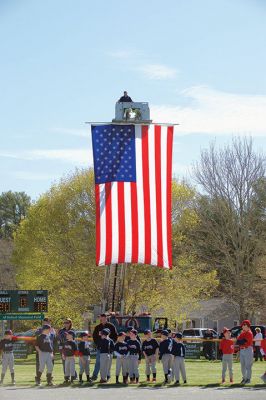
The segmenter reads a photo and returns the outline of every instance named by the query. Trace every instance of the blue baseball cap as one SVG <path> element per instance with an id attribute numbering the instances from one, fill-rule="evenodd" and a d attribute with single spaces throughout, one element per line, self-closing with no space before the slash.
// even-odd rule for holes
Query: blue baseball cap
<path id="1" fill-rule="evenodd" d="M 106 335 L 106 336 L 110 334 L 110 329 L 108 328 L 104 328 L 101 332 L 102 335 Z"/>
<path id="2" fill-rule="evenodd" d="M 51 329 L 51 325 L 47 324 L 45 324 L 42 326 L 42 330 L 44 330 Z"/>

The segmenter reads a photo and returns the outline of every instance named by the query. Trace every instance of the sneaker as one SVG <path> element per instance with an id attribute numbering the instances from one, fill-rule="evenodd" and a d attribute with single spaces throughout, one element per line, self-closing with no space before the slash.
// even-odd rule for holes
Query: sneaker
<path id="1" fill-rule="evenodd" d="M 241 382 L 241 384 L 245 384 L 246 382 L 247 381 L 243 378 Z"/>
<path id="2" fill-rule="evenodd" d="M 230 383 L 233 384 L 233 378 L 230 378 Z"/>
<path id="3" fill-rule="evenodd" d="M 156 382 L 156 378 L 154 378 L 153 377 L 152 382 Z"/>
<path id="4" fill-rule="evenodd" d="M 222 379 L 222 382 L 220 383 L 224 384 L 225 383 L 225 379 Z"/>
<path id="5" fill-rule="evenodd" d="M 245 384 L 250 384 L 251 383 L 250 379 L 246 379 L 245 382 Z"/>
<path id="6" fill-rule="evenodd" d="M 187 380 L 183 380 L 185 381 L 182 383 L 187 384 Z"/>
<path id="7" fill-rule="evenodd" d="M 177 380 L 175 383 L 175 385 L 180 385 L 180 382 Z"/>
<path id="8" fill-rule="evenodd" d="M 150 382 L 150 377 L 147 377 L 146 382 Z"/>
<path id="9" fill-rule="evenodd" d="M 266 372 L 260 377 L 265 384 L 266 384 Z"/>
<path id="10" fill-rule="evenodd" d="M 104 384 L 102 383 L 107 383 L 107 380 L 102 379 L 101 378 L 100 383 Z"/>

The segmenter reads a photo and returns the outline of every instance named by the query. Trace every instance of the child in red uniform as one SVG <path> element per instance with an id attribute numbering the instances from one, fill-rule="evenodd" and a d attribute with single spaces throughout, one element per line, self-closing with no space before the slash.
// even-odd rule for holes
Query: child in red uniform
<path id="1" fill-rule="evenodd" d="M 250 383 L 251 379 L 251 372 L 253 361 L 253 334 L 250 328 L 250 324 L 251 325 L 249 320 L 244 320 L 241 325 L 242 329 L 242 331 L 240 334 L 237 338 L 237 342 L 236 342 L 240 347 L 240 360 L 242 375 L 242 379 L 241 383 L 244 384 Z"/>
<path id="2" fill-rule="evenodd" d="M 224 338 L 222 339 L 220 343 L 219 348 L 223 355 L 222 358 L 222 383 L 225 383 L 225 379 L 227 366 L 229 371 L 230 383 L 233 383 L 233 362 L 234 344 L 233 340 L 231 338 L 231 333 L 228 328 L 224 328 L 223 331 Z"/>
<path id="3" fill-rule="evenodd" d="M 265 361 L 266 361 L 266 340 L 265 338 L 261 340 L 261 352 L 263 356 Z"/>

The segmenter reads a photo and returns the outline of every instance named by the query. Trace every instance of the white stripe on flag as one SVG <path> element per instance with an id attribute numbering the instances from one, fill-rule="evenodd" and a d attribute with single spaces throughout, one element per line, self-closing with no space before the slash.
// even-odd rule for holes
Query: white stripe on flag
<path id="1" fill-rule="evenodd" d="M 164 268 L 169 268 L 168 252 L 167 235 L 167 185 L 166 187 L 167 179 L 167 145 L 168 127 L 162 125 L 161 130 L 161 180 L 162 202 L 162 230 L 163 252 L 163 260 Z"/>
<path id="2" fill-rule="evenodd" d="M 118 263 L 118 258 L 119 238 L 119 232 L 117 228 L 118 226 L 118 195 L 117 182 L 112 182 L 111 185 L 111 193 L 112 213 L 112 263 L 114 264 Z"/>
<path id="3" fill-rule="evenodd" d="M 99 265 L 105 265 L 106 244 L 106 222 L 105 201 L 105 184 L 101 184 L 99 185 L 100 203 L 100 231 L 101 235 L 100 242 L 100 250 Z"/>
<path id="4" fill-rule="evenodd" d="M 131 206 L 131 183 L 129 182 L 125 182 L 124 185 L 124 194 L 125 214 L 125 262 L 131 262 L 132 256 L 132 227 Z"/>
<path id="5" fill-rule="evenodd" d="M 144 263 L 145 251 L 145 243 L 144 220 L 144 209 L 143 186 L 143 182 L 142 159 L 142 128 L 140 124 L 135 127 L 135 134 L 136 164 L 136 181 L 137 193 L 138 215 L 138 247 L 139 245 L 138 253 L 138 263 Z"/>
<path id="6" fill-rule="evenodd" d="M 149 126 L 148 137 L 149 155 L 148 153 L 149 161 L 149 169 L 150 191 L 150 204 L 151 226 L 151 264 L 156 265 L 158 261 L 157 246 L 157 230 L 156 207 L 157 207 L 156 200 L 156 189 L 155 166 L 155 132 L 154 125 Z"/>

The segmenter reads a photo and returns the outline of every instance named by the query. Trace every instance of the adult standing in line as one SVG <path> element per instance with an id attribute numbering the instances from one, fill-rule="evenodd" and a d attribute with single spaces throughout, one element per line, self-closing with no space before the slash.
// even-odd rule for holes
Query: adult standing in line
<path id="1" fill-rule="evenodd" d="M 65 377 L 65 360 L 63 356 L 63 351 L 64 343 L 67 341 L 66 336 L 67 332 L 69 331 L 74 332 L 74 340 L 75 338 L 75 333 L 72 327 L 72 321 L 70 318 L 66 318 L 64 321 L 63 328 L 60 329 L 57 334 L 58 347 L 62 362 L 64 375 Z"/>
<path id="2" fill-rule="evenodd" d="M 240 360 L 242 375 L 242 379 L 241 384 L 246 384 L 250 383 L 251 379 L 252 368 L 253 360 L 253 334 L 250 328 L 250 324 L 251 325 L 249 320 L 244 320 L 241 325 L 242 329 L 242 331 L 238 337 L 237 338 L 236 345 L 237 343 L 240 347 Z"/>
<path id="3" fill-rule="evenodd" d="M 97 380 L 100 368 L 100 347 L 99 349 L 101 339 L 100 332 L 104 329 L 108 328 L 110 331 L 109 337 L 113 340 L 114 344 L 117 340 L 117 331 L 114 325 L 111 323 L 107 321 L 107 315 L 103 312 L 100 316 L 100 322 L 99 324 L 95 326 L 95 328 L 93 332 L 93 340 L 95 344 L 97 349 L 96 356 L 96 360 L 94 369 L 92 377 L 92 380 Z"/>

